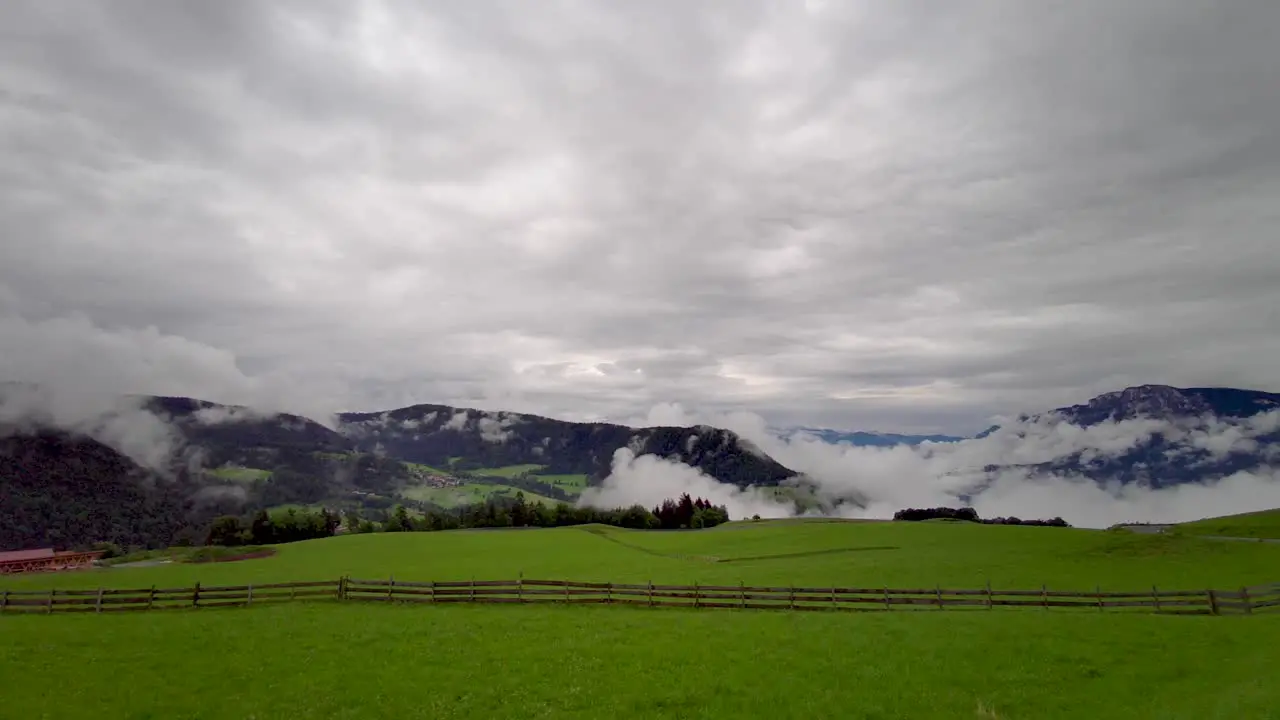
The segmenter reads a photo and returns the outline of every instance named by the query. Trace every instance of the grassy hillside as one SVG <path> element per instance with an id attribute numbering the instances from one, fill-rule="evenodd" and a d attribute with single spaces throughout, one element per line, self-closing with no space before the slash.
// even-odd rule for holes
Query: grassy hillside
<path id="1" fill-rule="evenodd" d="M 332 578 L 342 575 L 430 580 L 536 577 L 625 582 L 690 582 L 771 585 L 866 585 L 981 587 L 988 581 L 1003 588 L 1112 589 L 1233 587 L 1279 581 L 1280 545 L 1213 542 L 1185 536 L 1143 535 L 1088 530 L 942 523 L 841 522 L 790 522 L 736 523 L 706 531 L 634 531 L 602 526 L 537 530 L 471 530 L 436 533 L 402 533 L 344 536 L 282 545 L 274 558 L 246 563 L 199 567 L 166 567 L 0 578 L 0 586 L 128 586 L 252 582 Z"/>
<path id="2" fill-rule="evenodd" d="M 1280 508 L 1258 512 L 1205 519 L 1180 525 L 1183 531 L 1195 535 L 1280 539 Z"/>
<path id="3" fill-rule="evenodd" d="M 857 614 L 533 606 L 391 606 L 325 602 L 260 608 L 109 615 L 0 617 L 0 682 L 7 689 L 0 716 L 74 718 L 92 708 L 103 717 L 382 717 L 897 718 L 1276 718 L 1280 689 L 1272 680 L 1271 658 L 1280 639 L 1280 615 L 1184 617 L 1041 610 L 862 613 Z M 785 521 L 736 523 L 701 532 L 639 532 L 598 526 L 541 530 L 485 530 L 343 536 L 281 546 L 273 558 L 235 563 L 102 570 L 0 579 L 0 587 L 130 587 L 229 584 L 350 576 L 434 580 L 533 577 L 671 583 L 852 585 L 1041 587 L 1054 589 L 1223 588 L 1280 580 L 1280 544 L 1211 542 L 1192 537 L 971 524 Z M 111 672 L 89 672 L 109 656 Z"/>

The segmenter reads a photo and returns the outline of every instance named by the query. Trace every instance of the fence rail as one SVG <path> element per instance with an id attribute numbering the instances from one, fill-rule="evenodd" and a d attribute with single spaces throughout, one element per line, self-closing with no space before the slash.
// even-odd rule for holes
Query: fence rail
<path id="1" fill-rule="evenodd" d="M 1148 611 L 1164 614 L 1217 615 L 1280 611 L 1280 583 L 1243 587 L 1237 590 L 1151 590 L 1127 592 L 1104 591 L 1022 590 L 917 588 L 760 587 L 741 585 L 657 585 L 520 579 L 423 582 L 342 577 L 336 580 L 217 586 L 196 585 L 185 588 L 0 590 L 0 613 L 110 612 L 241 606 L 312 599 L 412 603 L 521 603 L 610 604 L 656 607 L 815 611 L 863 611 L 1021 608 Z"/>

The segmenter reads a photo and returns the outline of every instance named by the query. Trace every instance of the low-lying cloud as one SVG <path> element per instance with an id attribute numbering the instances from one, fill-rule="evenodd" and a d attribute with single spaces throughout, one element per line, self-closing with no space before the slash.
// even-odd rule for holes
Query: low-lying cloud
<path id="1" fill-rule="evenodd" d="M 1032 467 L 1077 456 L 1085 460 L 1114 456 L 1134 448 L 1159 433 L 1177 446 L 1207 450 L 1211 459 L 1223 459 L 1233 452 L 1258 449 L 1258 439 L 1280 428 L 1280 411 L 1241 419 L 1205 418 L 1168 421 L 1144 419 L 1076 426 L 1054 415 L 1006 421 L 988 437 L 955 443 L 924 443 L 918 446 L 866 447 L 829 443 L 804 433 L 784 440 L 759 417 L 745 412 L 705 417 L 676 405 L 661 405 L 635 423 L 646 425 L 688 425 L 704 423 L 731 429 L 816 485 L 818 495 L 837 508 L 833 512 L 849 517 L 888 518 L 899 508 L 970 504 L 984 517 L 1048 518 L 1059 515 L 1078 527 L 1103 527 L 1127 521 L 1174 522 L 1280 506 L 1280 473 L 1271 454 L 1269 464 L 1252 472 L 1239 472 L 1205 483 L 1155 489 L 1145 484 L 1100 483 L 1084 476 L 1043 471 Z M 784 515 L 795 511 L 772 502 L 760 509 L 768 496 L 761 491 L 724 485 L 686 465 L 620 452 L 601 492 L 583 497 L 583 502 L 616 506 L 639 502 L 649 505 L 685 491 L 729 504 L 732 517 Z"/>
<path id="2" fill-rule="evenodd" d="M 172 460 L 183 444 L 182 437 L 166 418 L 162 418 L 144 408 L 143 399 L 84 389 L 33 385 L 20 383 L 6 383 L 0 390 L 0 430 L 7 434 L 36 432 L 44 429 L 55 428 L 87 436 L 112 448 L 144 467 L 163 474 L 169 472 Z"/>
<path id="3" fill-rule="evenodd" d="M 742 489 L 734 485 L 720 482 L 690 465 L 652 455 L 637 456 L 631 448 L 619 448 L 614 454 L 611 474 L 600 486 L 589 488 L 582 493 L 579 503 L 588 506 L 610 508 L 640 504 L 648 508 L 659 505 L 665 499 L 678 497 L 682 492 L 709 500 L 714 504 L 726 506 L 732 518 L 750 517 L 757 514 L 763 517 L 785 517 L 791 514 L 789 506 L 779 502 L 766 490 L 755 488 Z"/>

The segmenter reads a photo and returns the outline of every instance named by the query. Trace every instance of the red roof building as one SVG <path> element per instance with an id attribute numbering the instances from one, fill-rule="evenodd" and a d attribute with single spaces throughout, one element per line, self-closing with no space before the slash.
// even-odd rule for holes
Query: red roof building
<path id="1" fill-rule="evenodd" d="M 23 572 L 56 571 L 89 568 L 103 553 L 99 551 L 89 552 L 57 552 L 51 548 L 0 552 L 0 574 L 11 574 Z"/>

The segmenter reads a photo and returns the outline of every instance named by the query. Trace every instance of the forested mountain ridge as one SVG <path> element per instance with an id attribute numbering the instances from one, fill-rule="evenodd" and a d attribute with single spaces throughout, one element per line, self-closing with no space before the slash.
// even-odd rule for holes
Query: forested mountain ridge
<path id="1" fill-rule="evenodd" d="M 616 450 L 628 447 L 636 456 L 649 454 L 686 463 L 720 481 L 744 487 L 751 485 L 775 485 L 796 474 L 733 432 L 707 426 L 633 428 L 617 424 L 568 422 L 533 415 L 505 412 L 490 412 L 436 405 L 418 405 L 380 413 L 347 413 L 339 416 L 341 432 L 355 441 L 358 450 L 383 453 L 412 462 L 466 469 L 531 464 L 543 465 L 547 473 L 585 474 L 594 481 L 608 476 Z"/>

